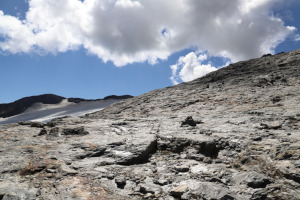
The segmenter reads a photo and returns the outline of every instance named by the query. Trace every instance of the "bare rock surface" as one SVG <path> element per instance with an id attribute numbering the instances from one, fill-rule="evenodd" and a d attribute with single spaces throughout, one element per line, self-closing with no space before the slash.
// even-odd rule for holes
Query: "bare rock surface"
<path id="1" fill-rule="evenodd" d="M 10 124 L 0 126 L 0 199 L 139 199 L 170 199 L 217 199 L 221 200 L 300 199 L 300 50 L 292 52 L 259 58 L 233 64 L 196 80 L 160 90 L 155 90 L 135 98 L 116 103 L 101 111 L 80 118 L 76 117 L 57 118 L 47 123 L 32 123 Z"/>

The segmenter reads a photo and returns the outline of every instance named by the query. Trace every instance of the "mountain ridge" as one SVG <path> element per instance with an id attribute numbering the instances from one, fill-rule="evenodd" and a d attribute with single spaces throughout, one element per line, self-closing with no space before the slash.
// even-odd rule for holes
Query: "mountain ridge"
<path id="1" fill-rule="evenodd" d="M 111 95 L 103 98 L 104 99 L 93 99 L 73 98 L 74 97 L 68 98 L 64 97 L 53 94 L 41 94 L 43 95 L 38 95 L 26 97 L 22 98 L 10 103 L 0 104 L 0 118 L 5 118 L 13 116 L 22 113 L 32 106 L 36 103 L 51 104 L 57 104 L 62 102 L 62 100 L 67 99 L 68 102 L 77 103 L 83 102 L 96 101 L 112 99 L 117 99 L 121 100 L 124 99 L 131 98 L 134 96 L 128 95 L 123 95 L 119 96 L 115 95 Z"/>

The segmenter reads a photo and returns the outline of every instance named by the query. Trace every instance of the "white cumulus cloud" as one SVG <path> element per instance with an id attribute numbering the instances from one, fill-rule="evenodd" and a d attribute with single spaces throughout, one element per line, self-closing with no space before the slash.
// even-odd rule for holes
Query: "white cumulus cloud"
<path id="1" fill-rule="evenodd" d="M 175 65 L 170 66 L 172 71 L 171 82 L 175 85 L 183 81 L 184 82 L 190 81 L 203 76 L 210 72 L 218 70 L 217 69 L 217 68 L 208 63 L 209 64 L 204 64 L 203 62 L 207 61 L 208 57 L 208 55 L 204 53 L 198 55 L 194 52 L 192 52 L 184 56 L 180 57 L 178 61 Z"/>
<path id="2" fill-rule="evenodd" d="M 296 41 L 300 41 L 300 35 L 298 34 L 297 33 L 294 37 L 295 42 Z"/>
<path id="3" fill-rule="evenodd" d="M 1 52 L 20 53 L 39 53 L 43 54 L 64 52 L 82 47 L 92 54 L 96 55 L 105 62 L 111 61 L 117 66 L 122 66 L 130 63 L 147 61 L 152 64 L 161 59 L 166 59 L 173 53 L 193 46 L 200 50 L 206 50 L 211 56 L 224 56 L 230 58 L 233 62 L 259 56 L 263 54 L 273 52 L 275 47 L 295 31 L 294 27 L 285 26 L 281 19 L 272 15 L 272 7 L 279 0 L 140 0 L 28 0 L 29 6 L 25 20 L 21 20 L 17 17 L 6 15 L 0 11 L 0 48 Z M 201 73 L 196 70 L 194 74 Z"/>

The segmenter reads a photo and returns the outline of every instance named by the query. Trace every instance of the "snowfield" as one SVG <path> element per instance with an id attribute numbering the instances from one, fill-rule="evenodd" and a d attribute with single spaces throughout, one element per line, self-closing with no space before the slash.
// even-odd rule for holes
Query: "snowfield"
<path id="1" fill-rule="evenodd" d="M 83 116 L 86 114 L 95 112 L 101 110 L 110 105 L 121 100 L 109 100 L 89 101 L 77 103 L 71 103 L 66 101 L 68 100 L 63 100 L 61 103 L 53 105 L 47 104 L 37 103 L 32 106 L 22 113 L 21 114 L 6 118 L 0 118 L 0 124 L 4 124 L 15 123 L 22 121 L 30 121 L 47 122 L 55 118 L 67 116 Z"/>

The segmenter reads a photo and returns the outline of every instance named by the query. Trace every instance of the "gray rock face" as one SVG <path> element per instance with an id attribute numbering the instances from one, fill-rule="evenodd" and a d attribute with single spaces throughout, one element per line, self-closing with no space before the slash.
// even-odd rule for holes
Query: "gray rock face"
<path id="1" fill-rule="evenodd" d="M 84 130 L 84 127 L 78 127 L 74 128 L 71 128 L 73 129 L 67 128 L 62 131 L 63 136 L 64 135 L 85 135 L 89 134 L 88 132 Z"/>
<path id="2" fill-rule="evenodd" d="M 173 199 L 217 199 L 221 200 L 300 199 L 300 105 L 300 49 L 293 52 L 260 58 L 234 64 L 190 82 L 167 88 L 153 91 L 135 98 L 117 103 L 101 111 L 81 117 L 69 117 L 56 119 L 44 124 L 27 123 L 0 125 L 0 199 L 131 199 Z"/>
<path id="3" fill-rule="evenodd" d="M 270 179 L 267 177 L 257 173 L 252 172 L 252 173 L 249 174 L 247 181 L 246 181 L 248 186 L 254 188 L 264 188 L 270 183 Z"/>

